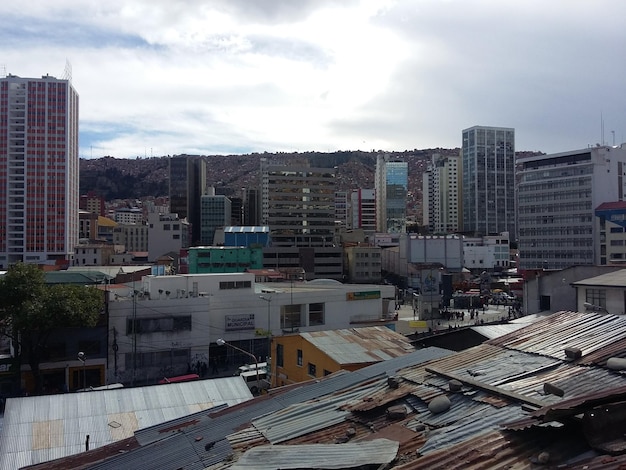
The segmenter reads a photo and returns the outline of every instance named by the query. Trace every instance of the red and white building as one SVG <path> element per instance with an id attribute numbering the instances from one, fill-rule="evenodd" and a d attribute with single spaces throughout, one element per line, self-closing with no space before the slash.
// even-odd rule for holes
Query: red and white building
<path id="1" fill-rule="evenodd" d="M 17 262 L 44 264 L 69 264 L 78 243 L 79 221 L 78 95 L 69 80 L 56 78 L 46 75 L 39 79 L 23 78 L 10 74 L 0 79 L 0 269 L 4 269 Z"/>

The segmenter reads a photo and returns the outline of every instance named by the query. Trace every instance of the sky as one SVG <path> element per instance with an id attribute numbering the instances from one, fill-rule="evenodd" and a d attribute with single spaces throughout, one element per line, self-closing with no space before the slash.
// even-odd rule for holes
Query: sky
<path id="1" fill-rule="evenodd" d="M 599 144 L 619 144 L 626 141 L 626 2 L 620 0 L 199 0 L 32 0 L 0 3 L 0 73 L 36 78 L 46 74 L 71 80 L 80 97 L 80 156 L 130 158 L 183 154 L 221 155 L 266 152 L 402 151 L 416 149 L 461 147 L 461 130 L 477 125 L 515 128 L 517 151 L 562 152 Z"/>

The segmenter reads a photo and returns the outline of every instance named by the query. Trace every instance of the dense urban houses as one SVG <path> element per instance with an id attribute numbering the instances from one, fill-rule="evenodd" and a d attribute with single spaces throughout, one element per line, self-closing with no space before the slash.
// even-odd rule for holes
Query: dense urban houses
<path id="1" fill-rule="evenodd" d="M 606 213 L 602 220 L 602 210 L 596 218 L 596 210 L 604 204 L 624 200 L 626 184 L 624 173 L 626 166 L 626 147 L 597 146 L 584 149 L 553 154 L 522 158 L 518 160 L 519 170 L 518 201 L 519 257 L 519 269 L 524 271 L 531 270 L 561 269 L 576 265 L 607 264 L 606 229 Z M 622 232 L 623 227 L 609 225 L 609 231 Z M 620 239 L 615 241 L 615 247 L 624 242 Z"/>
<path id="2" fill-rule="evenodd" d="M 460 196 L 461 178 L 461 156 L 443 156 L 435 153 L 427 170 L 423 174 L 423 188 L 422 192 L 423 204 L 423 225 L 428 227 L 429 233 L 440 234 L 455 233 L 461 231 L 461 200 Z"/>
<path id="3" fill-rule="evenodd" d="M 377 232 L 402 233 L 406 232 L 407 214 L 407 207 L 406 209 L 408 186 L 408 163 L 401 161 L 394 161 L 387 155 L 378 155 L 376 165 L 375 182 L 376 204 Z"/>
<path id="4" fill-rule="evenodd" d="M 462 131 L 462 217 L 463 231 L 480 235 L 491 235 L 508 232 L 514 237 L 516 233 L 515 228 L 515 131 L 511 128 L 476 126 Z"/>
<path id="5" fill-rule="evenodd" d="M 207 168 L 205 159 L 200 156 L 178 155 L 169 158 L 169 184 L 170 212 L 178 215 L 179 219 L 187 219 L 191 227 L 191 234 L 190 245 L 200 244 L 201 234 L 201 197 L 205 192 L 207 184 Z"/>
<path id="6" fill-rule="evenodd" d="M 4 269 L 17 262 L 69 265 L 79 238 L 79 187 L 78 122 L 78 94 L 68 79 L 58 79 L 47 75 L 40 78 L 23 78 L 10 74 L 0 79 L 0 269 Z"/>

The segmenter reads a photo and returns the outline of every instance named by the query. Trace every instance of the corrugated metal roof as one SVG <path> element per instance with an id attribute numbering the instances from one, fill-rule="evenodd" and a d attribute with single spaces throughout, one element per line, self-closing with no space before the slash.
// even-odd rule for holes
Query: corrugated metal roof
<path id="1" fill-rule="evenodd" d="M 244 381 L 239 377 L 226 378 L 135 388 L 126 388 L 88 392 L 13 398 L 7 400 L 0 442 L 0 468 L 10 470 L 71 455 L 85 451 L 85 437 L 89 434 L 89 448 L 94 449 L 131 436 L 139 429 L 224 404 L 233 405 L 250 399 L 252 395 Z"/>
<path id="2" fill-rule="evenodd" d="M 621 352 L 619 348 L 626 343 L 626 317 L 606 314 L 573 312 L 565 312 L 557 313 L 501 337 L 490 340 L 486 343 L 516 350 L 549 356 L 562 360 L 566 359 L 565 348 L 573 348 L 580 349 L 583 357 L 577 361 L 583 364 L 599 363 L 604 362 L 610 357 Z M 590 362 L 592 356 L 596 362 Z"/>
<path id="3" fill-rule="evenodd" d="M 243 469 L 265 470 L 315 468 L 320 469 L 333 469 L 354 468 L 359 466 L 376 464 L 381 465 L 390 463 L 396 457 L 399 446 L 398 442 L 385 439 L 378 439 L 370 441 L 339 444 L 318 444 L 279 446 L 275 445 L 269 446 L 261 446 L 253 448 L 244 453 L 235 464 L 229 467 L 234 470 Z"/>
<path id="4" fill-rule="evenodd" d="M 337 364 L 352 364 L 369 363 L 391 359 L 414 351 L 414 348 L 405 336 L 386 327 L 365 327 L 346 329 L 301 333 L 302 337 L 332 358 Z"/>

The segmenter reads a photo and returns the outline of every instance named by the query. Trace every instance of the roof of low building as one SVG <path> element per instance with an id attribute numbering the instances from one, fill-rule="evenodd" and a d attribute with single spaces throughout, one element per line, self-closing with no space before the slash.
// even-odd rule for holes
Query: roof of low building
<path id="1" fill-rule="evenodd" d="M 121 388 L 84 392 L 13 398 L 7 399 L 0 441 L 0 469 L 11 470 L 83 452 L 89 435 L 89 449 L 96 449 L 133 436 L 137 430 L 145 428 L 218 406 L 238 404 L 251 398 L 251 392 L 241 377 L 224 378 L 132 388 Z"/>
<path id="2" fill-rule="evenodd" d="M 343 329 L 300 333 L 300 336 L 330 357 L 339 364 L 367 364 L 397 357 L 415 351 L 407 337 L 384 326 Z"/>
<path id="3" fill-rule="evenodd" d="M 597 276 L 570 283 L 574 286 L 591 286 L 614 287 L 626 287 L 626 269 L 621 269 L 614 271 Z"/>

